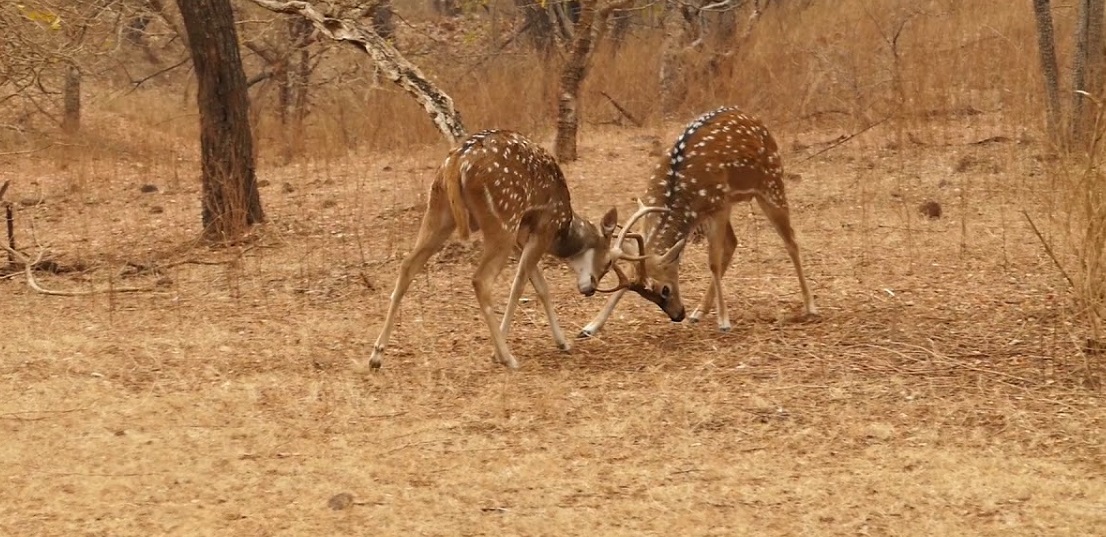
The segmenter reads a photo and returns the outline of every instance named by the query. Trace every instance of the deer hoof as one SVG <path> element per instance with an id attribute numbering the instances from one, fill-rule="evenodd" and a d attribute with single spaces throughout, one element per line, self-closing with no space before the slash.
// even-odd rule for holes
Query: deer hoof
<path id="1" fill-rule="evenodd" d="M 723 326 L 719 326 L 719 331 L 723 333 L 728 333 L 732 330 L 730 325 L 721 325 Z"/>
<path id="2" fill-rule="evenodd" d="M 562 342 L 559 342 L 557 345 L 560 350 L 567 353 L 571 351 L 571 344 L 566 341 Z"/>
<path id="3" fill-rule="evenodd" d="M 589 338 L 594 337 L 595 333 L 593 330 L 586 328 L 581 330 L 577 336 L 578 339 L 585 339 Z"/>
<path id="4" fill-rule="evenodd" d="M 702 314 L 700 311 L 696 310 L 691 313 L 686 319 L 691 323 L 697 323 L 700 321 Z"/>
<path id="5" fill-rule="evenodd" d="M 378 356 L 373 356 L 369 362 L 369 368 L 374 371 L 380 369 L 382 364 L 382 359 Z"/>

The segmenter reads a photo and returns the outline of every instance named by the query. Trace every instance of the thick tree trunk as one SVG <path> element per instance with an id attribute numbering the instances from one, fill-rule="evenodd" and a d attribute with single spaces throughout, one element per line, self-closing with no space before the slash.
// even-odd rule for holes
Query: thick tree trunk
<path id="1" fill-rule="evenodd" d="M 1046 98 L 1046 114 L 1048 133 L 1053 142 L 1063 145 L 1061 138 L 1061 104 L 1059 90 L 1059 76 L 1058 63 L 1055 49 L 1054 28 L 1050 4 L 1050 0 L 1034 0 L 1034 7 L 1038 36 L 1039 55 L 1045 84 Z"/>
<path id="2" fill-rule="evenodd" d="M 583 0 L 580 4 L 579 17 L 573 32 L 574 36 L 570 57 L 562 69 L 558 105 L 557 131 L 554 146 L 555 157 L 561 161 L 572 161 L 577 159 L 577 136 L 579 124 L 578 98 L 580 89 L 586 76 L 594 48 L 602 41 L 609 16 L 614 10 L 621 9 L 631 4 L 633 0 L 620 0 L 609 3 L 600 9 L 596 9 L 597 0 Z"/>
<path id="3" fill-rule="evenodd" d="M 300 15 L 311 22 L 320 33 L 331 39 L 350 44 L 370 55 L 376 65 L 386 77 L 410 93 L 422 105 L 438 128 L 447 138 L 451 144 L 458 144 L 466 135 L 459 112 L 455 109 L 453 100 L 428 80 L 418 67 L 408 61 L 389 43 L 374 32 L 368 31 L 355 21 L 326 17 L 307 1 L 250 0 L 255 4 L 275 12 Z"/>
<path id="4" fill-rule="evenodd" d="M 203 199 L 202 218 L 205 238 L 219 240 L 233 240 L 246 232 L 250 225 L 264 221 L 255 174 L 255 156 L 249 118 L 249 106 L 246 80 L 243 70 L 230 0 L 177 0 L 188 38 L 192 60 L 198 83 L 197 100 L 200 114 Z"/>
<path id="5" fill-rule="evenodd" d="M 78 132 L 80 128 L 81 110 L 81 72 L 78 66 L 70 64 L 66 68 L 66 72 L 63 96 L 64 102 L 64 113 L 62 125 L 63 131 L 68 134 L 74 134 Z"/>
<path id="6" fill-rule="evenodd" d="M 1097 107 L 1088 107 L 1087 102 L 1095 102 L 1088 98 L 1087 94 L 1102 103 L 1105 96 L 1101 94 L 1103 86 L 1103 36 L 1104 0 L 1079 0 L 1079 17 L 1076 40 L 1077 45 L 1073 79 L 1073 88 L 1076 92 L 1073 98 L 1072 115 L 1072 141 L 1085 147 L 1093 137 L 1094 119 L 1098 112 Z"/>

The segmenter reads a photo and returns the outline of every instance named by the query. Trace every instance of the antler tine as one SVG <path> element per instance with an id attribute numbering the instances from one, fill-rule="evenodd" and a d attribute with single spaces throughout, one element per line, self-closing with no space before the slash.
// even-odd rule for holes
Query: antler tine
<path id="1" fill-rule="evenodd" d="M 645 260 L 644 249 L 644 239 L 642 235 L 638 233 L 627 233 L 626 238 L 634 240 L 637 243 L 639 255 L 630 255 L 622 253 L 618 259 L 636 262 L 642 262 Z"/>
<path id="2" fill-rule="evenodd" d="M 638 199 L 639 208 L 630 218 L 620 232 L 616 242 L 617 246 L 615 248 L 616 257 L 620 259 L 624 257 L 621 251 L 622 245 L 629 231 L 638 219 L 651 212 L 670 212 L 671 209 L 664 207 L 653 207 L 645 205 Z M 639 254 L 644 254 L 643 247 Z"/>
<path id="3" fill-rule="evenodd" d="M 625 274 L 618 266 L 616 263 L 611 268 L 615 273 L 618 278 L 619 282 L 614 288 L 606 289 L 597 288 L 595 292 L 604 293 L 612 293 L 631 287 L 633 284 Z"/>

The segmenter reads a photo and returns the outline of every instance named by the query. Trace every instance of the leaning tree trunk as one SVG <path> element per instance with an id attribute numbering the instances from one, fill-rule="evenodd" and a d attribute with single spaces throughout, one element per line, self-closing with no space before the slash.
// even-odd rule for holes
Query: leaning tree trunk
<path id="1" fill-rule="evenodd" d="M 426 78 L 419 68 L 404 58 L 400 52 L 373 31 L 368 31 L 355 21 L 327 17 L 317 10 L 310 2 L 302 1 L 250 0 L 255 4 L 275 12 L 300 15 L 312 23 L 321 34 L 331 39 L 349 44 L 370 55 L 376 65 L 387 78 L 407 91 L 419 102 L 451 144 L 459 143 L 466 135 L 459 112 L 456 110 L 452 99 Z"/>
<path id="2" fill-rule="evenodd" d="M 1050 0 L 1034 0 L 1034 7 L 1038 36 L 1039 53 L 1042 72 L 1045 81 L 1047 126 L 1050 139 L 1055 143 L 1063 145 L 1061 138 L 1061 106 L 1059 90 L 1059 74 L 1050 4 Z"/>
<path id="3" fill-rule="evenodd" d="M 1096 100 L 1102 103 L 1103 73 L 1103 34 L 1104 0 L 1079 0 L 1079 17 L 1076 40 L 1077 46 L 1073 79 L 1073 87 L 1076 93 L 1073 98 L 1072 115 L 1072 141 L 1086 148 L 1093 136 L 1092 129 L 1097 110 L 1087 110 L 1086 102 Z"/>
<path id="4" fill-rule="evenodd" d="M 630 5 L 633 0 L 616 0 L 597 10 L 596 6 L 597 0 L 582 0 L 580 4 L 579 19 L 575 26 L 571 54 L 561 73 L 557 123 L 557 131 L 554 144 L 554 154 L 559 161 L 572 161 L 577 159 L 577 135 L 579 124 L 578 102 L 579 92 L 586 75 L 594 48 L 601 42 L 604 35 L 607 20 L 612 12 Z"/>
<path id="5" fill-rule="evenodd" d="M 205 238 L 220 240 L 232 240 L 244 234 L 250 225 L 264 220 L 255 174 L 255 156 L 248 113 L 249 107 L 246 79 L 242 66 L 230 0 L 177 0 L 188 37 L 192 60 L 198 83 L 197 98 L 200 116 L 203 199 L 202 218 Z"/>

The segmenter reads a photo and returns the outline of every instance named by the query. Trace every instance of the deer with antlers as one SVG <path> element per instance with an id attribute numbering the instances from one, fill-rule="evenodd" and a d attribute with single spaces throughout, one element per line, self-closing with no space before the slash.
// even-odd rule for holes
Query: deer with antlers
<path id="1" fill-rule="evenodd" d="M 817 309 L 803 273 L 800 250 L 790 223 L 790 215 L 783 182 L 783 167 L 775 140 L 761 121 L 733 107 L 725 107 L 703 114 L 689 124 L 656 166 L 647 188 L 646 203 L 668 209 L 644 219 L 644 238 L 638 238 L 639 249 L 622 256 L 639 262 L 635 280 L 622 279 L 604 307 L 582 331 L 578 337 L 591 337 L 601 329 L 626 291 L 631 290 L 657 305 L 676 323 L 685 318 L 685 307 L 680 296 L 678 271 L 681 256 L 688 239 L 696 232 L 706 237 L 712 282 L 698 306 L 687 318 L 696 323 L 716 305 L 719 330 L 730 331 L 731 324 L 722 292 L 722 277 L 730 264 L 737 242 L 730 218 L 733 204 L 755 199 L 783 241 L 798 276 L 805 316 L 817 316 Z M 623 229 L 616 242 L 621 245 L 629 229 Z"/>
<path id="2" fill-rule="evenodd" d="M 555 343 L 564 351 L 571 348 L 560 327 L 549 295 L 548 286 L 538 262 L 547 253 L 566 262 L 575 274 L 579 292 L 589 297 L 598 291 L 613 292 L 624 287 L 627 281 L 623 271 L 616 269 L 621 286 L 607 290 L 598 289 L 598 283 L 616 261 L 624 255 L 621 248 L 610 246 L 619 215 L 613 207 L 604 215 L 598 227 L 573 211 L 566 181 L 555 159 L 543 149 L 516 132 L 501 130 L 485 130 L 472 135 L 450 152 L 438 170 L 429 192 L 429 198 L 414 249 L 402 262 L 382 329 L 375 343 L 369 362 L 371 369 L 379 368 L 394 325 L 399 304 L 414 278 L 431 256 L 440 250 L 455 230 L 463 241 L 475 231 L 483 232 L 484 244 L 472 281 L 480 312 L 490 331 L 496 361 L 512 369 L 518 368 L 518 363 L 506 342 L 515 308 L 526 281 L 532 284 L 545 311 Z M 511 252 L 519 252 L 518 265 L 502 320 L 498 324 L 494 317 L 491 297 L 492 283 L 505 266 Z M 646 213 L 664 210 L 660 208 L 642 208 L 630 218 L 626 230 Z"/>

